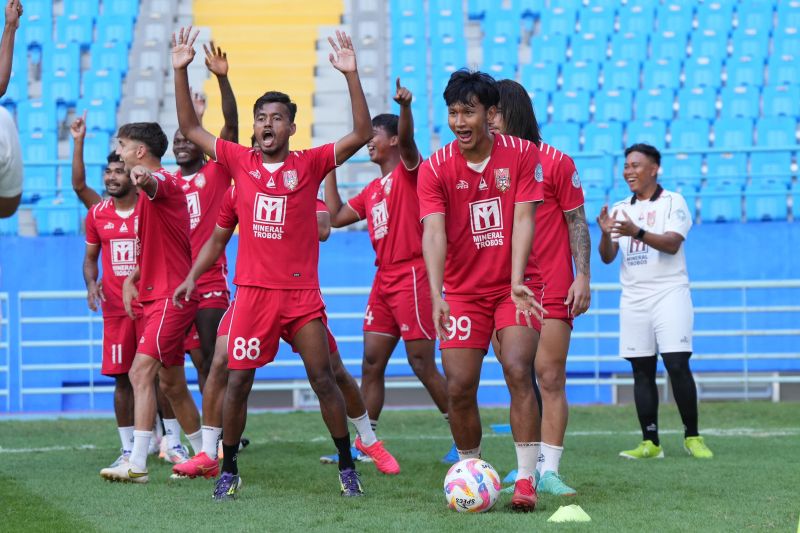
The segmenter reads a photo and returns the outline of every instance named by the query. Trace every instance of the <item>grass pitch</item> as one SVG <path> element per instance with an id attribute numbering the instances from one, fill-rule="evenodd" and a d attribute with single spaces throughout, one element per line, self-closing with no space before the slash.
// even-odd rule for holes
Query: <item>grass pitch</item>
<path id="1" fill-rule="evenodd" d="M 170 480 L 168 465 L 150 457 L 150 483 L 144 486 L 106 483 L 97 474 L 118 456 L 118 436 L 112 419 L 0 420 L 0 531 L 214 531 L 534 531 L 670 531 L 797 530 L 800 507 L 800 404 L 723 403 L 700 405 L 701 428 L 716 457 L 708 461 L 695 460 L 683 452 L 681 427 L 674 405 L 661 406 L 662 443 L 666 459 L 634 462 L 617 457 L 619 450 L 633 448 L 641 440 L 633 407 L 573 407 L 561 469 L 566 481 L 579 491 L 575 499 L 541 495 L 535 512 L 524 516 L 509 511 L 510 496 L 504 494 L 491 512 L 479 515 L 456 514 L 446 508 L 441 484 L 448 467 L 438 461 L 452 442 L 439 415 L 431 411 L 388 411 L 382 416 L 378 434 L 401 463 L 402 473 L 395 477 L 379 475 L 372 464 L 358 463 L 367 497 L 344 500 L 339 496 L 336 466 L 320 465 L 317 458 L 334 450 L 318 413 L 250 414 L 246 434 L 253 443 L 238 457 L 244 485 L 239 501 L 220 504 L 211 501 L 213 480 Z M 493 435 L 488 425 L 508 422 L 506 409 L 483 409 L 484 457 L 504 476 L 516 463 L 510 435 Z M 560 505 L 578 504 L 593 518 L 589 524 L 556 524 L 546 522 Z"/>

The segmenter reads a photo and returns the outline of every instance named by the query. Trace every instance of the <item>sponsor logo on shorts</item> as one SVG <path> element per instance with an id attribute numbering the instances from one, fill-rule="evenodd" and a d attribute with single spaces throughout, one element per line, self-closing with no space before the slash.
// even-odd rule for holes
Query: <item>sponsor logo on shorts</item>
<path id="1" fill-rule="evenodd" d="M 687 336 L 685 336 L 680 339 L 680 343 L 685 344 L 689 344 L 689 340 Z"/>
<path id="2" fill-rule="evenodd" d="M 199 194 L 196 190 L 186 195 L 188 209 L 190 217 L 190 229 L 194 230 L 199 223 L 201 216 L 201 207 L 200 203 Z"/>
<path id="3" fill-rule="evenodd" d="M 498 190 L 502 193 L 506 192 L 510 188 L 511 182 L 509 170 L 507 167 L 502 169 L 495 169 L 495 185 Z"/>
<path id="4" fill-rule="evenodd" d="M 372 206 L 371 212 L 373 225 L 374 240 L 378 240 L 381 239 L 387 235 L 388 231 L 388 212 L 386 200 L 384 199 Z"/>
<path id="5" fill-rule="evenodd" d="M 401 329 L 402 332 L 406 332 L 410 331 L 410 327 L 406 324 L 402 324 L 400 329 Z"/>
<path id="6" fill-rule="evenodd" d="M 493 246 L 502 246 L 504 237 L 502 230 L 503 226 L 501 202 L 500 198 L 493 198 L 489 199 L 470 203 L 470 216 L 473 239 L 477 249 L 480 249 Z"/>
<path id="7" fill-rule="evenodd" d="M 253 217 L 253 233 L 255 237 L 266 239 L 282 239 L 283 231 L 283 227 L 285 220 L 287 196 L 273 196 L 262 193 L 256 193 Z"/>

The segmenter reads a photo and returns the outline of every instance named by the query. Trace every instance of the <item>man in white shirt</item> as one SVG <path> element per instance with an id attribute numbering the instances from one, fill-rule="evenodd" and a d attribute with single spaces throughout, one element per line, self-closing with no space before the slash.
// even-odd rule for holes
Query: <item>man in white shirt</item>
<path id="1" fill-rule="evenodd" d="M 14 119 L 6 109 L 0 106 L 0 219 L 12 216 L 16 211 L 21 199 L 23 166 L 20 143 Z M 15 32 L 19 25 L 19 21 L 22 14 L 22 6 L 19 0 L 9 0 L 5 8 L 5 23 L 2 36 L 0 40 L 0 98 L 4 95 L 7 89 L 11 73 Z"/>
<path id="2" fill-rule="evenodd" d="M 689 361 L 692 351 L 693 308 L 690 294 L 683 242 L 692 224 L 691 214 L 684 199 L 680 194 L 664 189 L 656 182 L 661 156 L 656 148 L 645 144 L 636 144 L 627 148 L 623 176 L 633 194 L 630 198 L 614 204 L 611 215 L 604 206 L 597 220 L 602 232 L 599 248 L 601 259 L 607 264 L 613 262 L 618 252 L 622 250 L 620 320 L 620 355 L 632 363 L 634 378 L 634 397 L 644 441 L 635 449 L 621 452 L 620 456 L 631 459 L 664 458 L 664 453 L 659 441 L 657 424 L 658 396 L 656 379 L 657 352 L 661 355 L 671 381 L 674 395 L 684 426 L 685 434 L 684 447 L 689 454 L 698 458 L 712 458 L 713 454 L 698 434 L 697 392 Z"/>

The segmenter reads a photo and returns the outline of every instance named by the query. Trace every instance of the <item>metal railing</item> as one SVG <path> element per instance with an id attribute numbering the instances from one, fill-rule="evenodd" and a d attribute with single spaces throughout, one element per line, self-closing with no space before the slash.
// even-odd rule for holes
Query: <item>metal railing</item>
<path id="1" fill-rule="evenodd" d="M 9 294 L 5 292 L 0 292 L 0 374 L 3 384 L 0 388 L 0 396 L 4 397 L 5 408 L 6 412 L 10 410 L 10 385 L 11 381 L 10 364 L 10 332 L 9 309 Z"/>

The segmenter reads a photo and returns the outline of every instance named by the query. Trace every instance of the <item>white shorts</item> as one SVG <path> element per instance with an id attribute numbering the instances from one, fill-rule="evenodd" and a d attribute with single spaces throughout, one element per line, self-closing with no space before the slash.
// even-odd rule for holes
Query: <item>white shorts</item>
<path id="1" fill-rule="evenodd" d="M 652 356 L 657 353 L 692 352 L 693 308 L 689 287 L 676 287 L 652 297 L 627 303 L 623 293 L 620 305 L 620 335 L 619 350 L 620 356 L 626 358 Z"/>

